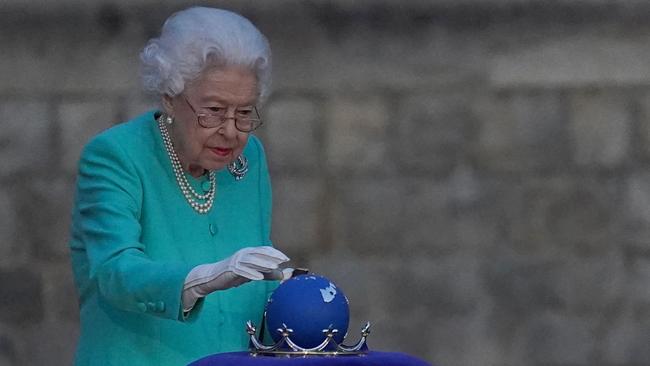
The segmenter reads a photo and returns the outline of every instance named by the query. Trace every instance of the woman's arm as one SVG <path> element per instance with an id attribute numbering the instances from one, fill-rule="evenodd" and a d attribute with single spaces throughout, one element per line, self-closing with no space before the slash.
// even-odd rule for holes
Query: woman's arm
<path id="1" fill-rule="evenodd" d="M 76 227 L 84 244 L 88 260 L 90 278 L 96 278 L 100 295 L 114 306 L 123 310 L 147 313 L 166 318 L 181 319 L 181 294 L 184 280 L 191 269 L 190 265 L 178 262 L 161 262 L 153 261 L 146 255 L 145 246 L 140 241 L 141 226 L 139 220 L 141 212 L 143 187 L 133 164 L 117 143 L 105 134 L 101 134 L 90 142 L 85 148 L 80 159 L 76 198 Z"/>

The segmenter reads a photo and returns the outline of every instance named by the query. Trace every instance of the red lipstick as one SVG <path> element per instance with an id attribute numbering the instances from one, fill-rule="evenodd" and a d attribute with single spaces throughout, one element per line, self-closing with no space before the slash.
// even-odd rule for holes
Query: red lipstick
<path id="1" fill-rule="evenodd" d="M 211 151 L 220 156 L 227 156 L 231 153 L 232 149 L 227 148 L 223 148 L 215 147 L 217 148 L 212 148 Z"/>

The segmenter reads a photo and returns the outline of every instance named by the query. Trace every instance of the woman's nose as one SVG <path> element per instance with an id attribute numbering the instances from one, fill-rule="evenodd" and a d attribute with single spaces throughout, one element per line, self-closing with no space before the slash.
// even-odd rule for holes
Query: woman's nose
<path id="1" fill-rule="evenodd" d="M 233 116 L 226 116 L 225 115 L 223 124 L 219 127 L 218 132 L 227 138 L 233 138 L 237 135 L 236 122 L 235 117 Z"/>

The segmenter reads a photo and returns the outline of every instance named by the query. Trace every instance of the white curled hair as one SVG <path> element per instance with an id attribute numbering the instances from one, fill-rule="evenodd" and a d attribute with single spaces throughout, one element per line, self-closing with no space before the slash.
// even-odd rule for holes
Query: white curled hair
<path id="1" fill-rule="evenodd" d="M 201 72 L 208 67 L 217 66 L 245 66 L 254 71 L 257 77 L 258 101 L 263 102 L 270 92 L 271 74 L 271 53 L 267 39 L 249 20 L 233 12 L 218 9 L 202 7 L 193 7 L 173 14 L 165 21 L 160 37 L 149 40 L 140 55 L 142 66 L 142 77 L 145 90 L 163 95 L 175 96 L 183 92 L 185 85 L 200 76 Z"/>

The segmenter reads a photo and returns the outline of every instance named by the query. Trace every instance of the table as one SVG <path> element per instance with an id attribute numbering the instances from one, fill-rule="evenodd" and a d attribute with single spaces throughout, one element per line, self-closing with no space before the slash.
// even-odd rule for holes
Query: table
<path id="1" fill-rule="evenodd" d="M 430 364 L 418 358 L 401 353 L 393 352 L 385 352 L 371 351 L 366 354 L 361 356 L 336 356 L 284 357 L 257 355 L 259 356 L 252 356 L 247 352 L 236 352 L 211 355 L 193 362 L 189 366 L 431 366 Z"/>

